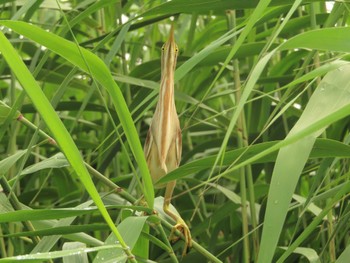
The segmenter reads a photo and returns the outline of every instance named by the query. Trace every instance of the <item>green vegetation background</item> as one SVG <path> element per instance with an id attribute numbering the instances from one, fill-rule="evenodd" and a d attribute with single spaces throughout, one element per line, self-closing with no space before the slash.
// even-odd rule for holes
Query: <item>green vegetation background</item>
<path id="1" fill-rule="evenodd" d="M 350 255 L 349 238 L 349 157 L 350 67 L 348 62 L 350 49 L 349 4 L 345 1 L 250 1 L 224 0 L 122 1 L 118 0 L 82 1 L 34 0 L 22 1 L 0 0 L 0 195 L 0 262 L 179 262 L 347 262 Z M 153 187 L 144 157 L 142 148 L 157 98 L 160 75 L 160 50 L 168 35 L 171 24 L 175 24 L 175 36 L 179 49 L 178 66 L 176 72 L 176 103 L 183 134 L 183 153 L 181 167 L 164 177 L 161 182 L 178 181 L 172 203 L 190 227 L 194 242 L 192 248 L 185 257 L 181 257 L 183 242 L 169 243 L 168 238 L 173 222 L 162 213 L 162 191 Z"/>

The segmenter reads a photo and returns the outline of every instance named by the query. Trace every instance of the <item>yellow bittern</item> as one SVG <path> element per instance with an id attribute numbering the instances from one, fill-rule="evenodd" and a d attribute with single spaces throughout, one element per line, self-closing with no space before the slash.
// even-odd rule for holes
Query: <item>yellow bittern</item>
<path id="1" fill-rule="evenodd" d="M 169 40 L 162 46 L 161 63 L 161 77 L 159 98 L 153 118 L 149 129 L 144 147 L 145 155 L 150 173 L 154 184 L 169 172 L 177 168 L 180 162 L 182 149 L 181 129 L 175 105 L 174 94 L 174 75 L 178 50 L 174 37 L 174 30 L 172 25 Z M 187 248 L 191 246 L 191 235 L 188 226 L 180 216 L 171 212 L 169 207 L 176 181 L 170 181 L 166 186 L 163 208 L 164 212 L 176 221 L 176 223 L 170 236 L 170 239 L 176 229 L 182 232 L 185 238 L 185 246 L 183 252 L 183 256 L 186 252 Z"/>

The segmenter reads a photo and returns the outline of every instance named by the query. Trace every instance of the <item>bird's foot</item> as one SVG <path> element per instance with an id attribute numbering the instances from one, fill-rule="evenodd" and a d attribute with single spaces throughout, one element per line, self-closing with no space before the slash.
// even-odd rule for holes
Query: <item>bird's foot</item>
<path id="1" fill-rule="evenodd" d="M 170 241 L 174 242 L 179 241 L 177 240 L 181 237 L 175 232 L 177 231 L 181 232 L 183 234 L 184 238 L 185 245 L 183 249 L 182 256 L 185 256 L 187 252 L 190 248 L 192 245 L 192 241 L 191 234 L 189 228 L 185 222 L 180 218 L 179 217 L 177 224 L 172 228 L 171 233 L 169 237 Z"/>

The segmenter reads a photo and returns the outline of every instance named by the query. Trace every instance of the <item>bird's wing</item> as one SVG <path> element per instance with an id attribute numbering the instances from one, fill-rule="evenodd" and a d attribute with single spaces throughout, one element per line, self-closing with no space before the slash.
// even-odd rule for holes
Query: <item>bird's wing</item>
<path id="1" fill-rule="evenodd" d="M 175 140 L 176 152 L 176 157 L 177 165 L 176 164 L 177 168 L 180 164 L 182 151 L 182 135 L 180 127 L 178 127 Z"/>

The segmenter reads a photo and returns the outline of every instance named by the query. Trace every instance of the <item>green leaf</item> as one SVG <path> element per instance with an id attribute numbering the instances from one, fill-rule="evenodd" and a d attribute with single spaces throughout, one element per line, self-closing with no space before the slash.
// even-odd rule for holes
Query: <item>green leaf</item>
<path id="1" fill-rule="evenodd" d="M 34 173 L 41 170 L 51 168 L 59 168 L 68 167 L 69 165 L 68 161 L 62 153 L 57 153 L 57 154 L 49 158 L 35 164 L 27 167 L 22 171 L 21 175 L 25 175 L 27 174 Z"/>
<path id="2" fill-rule="evenodd" d="M 0 161 L 0 168 L 1 174 L 6 174 L 7 171 L 22 157 L 26 154 L 27 150 L 19 150 L 14 154 Z"/>
<path id="3" fill-rule="evenodd" d="M 82 215 L 86 214 L 91 213 L 97 209 L 95 208 L 89 208 L 91 207 L 84 209 L 80 210 L 75 208 L 69 209 L 45 209 L 39 210 L 41 209 L 31 210 L 21 210 L 5 213 L 2 214 L 0 220 L 1 223 L 10 222 L 23 221 L 38 220 L 57 219 L 70 217 Z"/>
<path id="4" fill-rule="evenodd" d="M 92 213 L 97 211 L 98 207 L 89 207 L 83 204 L 82 207 L 67 208 L 49 209 L 38 209 L 32 210 L 28 209 L 20 210 L 4 213 L 3 212 L 0 218 L 0 223 L 22 221 L 41 220 L 56 219 L 73 217 Z M 123 208 L 130 208 L 130 206 L 122 205 L 111 205 L 105 207 L 109 209 L 116 208 L 120 209 Z M 137 207 L 133 206 L 133 208 L 139 208 L 141 209 L 145 207 Z"/>
<path id="5" fill-rule="evenodd" d="M 306 257 L 310 263 L 321 263 L 320 259 L 317 253 L 314 249 L 303 247 L 299 247 L 293 252 L 299 254 L 300 254 Z M 286 250 L 286 247 L 281 247 L 281 248 Z"/>
<path id="6" fill-rule="evenodd" d="M 335 263 L 347 263 L 349 261 L 350 255 L 350 245 L 348 245 L 338 258 Z"/>
<path id="7" fill-rule="evenodd" d="M 49 220 L 51 221 L 44 220 L 36 221 L 32 221 L 33 225 L 36 229 L 52 227 L 50 228 L 57 228 L 70 226 L 77 217 L 73 216 L 69 217 L 57 221 Z M 41 252 L 49 252 L 52 248 L 58 241 L 62 237 L 59 235 L 54 235 L 52 236 L 44 236 L 36 246 L 32 249 L 31 254 L 35 254 Z M 100 240 L 95 239 L 83 233 L 77 234 L 70 234 L 70 238 L 92 245 L 92 246 L 101 245 Z M 76 210 L 86 209 L 90 209 L 89 207 L 93 202 L 90 200 L 86 202 L 75 207 Z M 32 210 L 30 209 L 26 207 L 26 210 Z"/>
<path id="8" fill-rule="evenodd" d="M 350 50 L 349 36 L 350 32 L 350 27 L 338 27 L 336 28 L 325 28 L 317 30 L 309 31 L 298 35 L 290 39 L 284 43 L 279 47 L 279 50 L 283 50 L 290 49 L 298 47 L 299 48 L 313 49 L 324 50 L 329 50 L 343 52 L 349 52 Z"/>
<path id="9" fill-rule="evenodd" d="M 281 149 L 278 154 L 271 181 L 263 229 L 261 245 L 261 251 L 259 255 L 259 262 L 271 262 L 278 242 L 294 190 L 317 137 L 327 128 L 325 126 L 317 131 Z M 342 110 L 343 107 L 350 105 L 350 66 L 346 65 L 327 74 L 321 82 L 309 101 L 300 118 L 286 138 L 287 139 L 304 130 L 311 127 L 317 122 L 330 115 Z"/>
<path id="10" fill-rule="evenodd" d="M 63 259 L 63 263 L 88 263 L 89 261 L 88 262 L 87 252 L 83 251 L 85 252 L 80 253 L 72 254 L 74 255 L 64 256 Z M 86 249 L 86 244 L 79 242 L 65 242 L 63 245 L 62 250 L 65 251 L 73 250 L 78 249 Z"/>
<path id="11" fill-rule="evenodd" d="M 70 135 L 39 86 L 27 68 L 3 33 L 0 31 L 0 51 L 19 81 L 29 97 L 30 98 L 53 135 L 56 141 L 69 161 L 72 167 L 75 171 L 99 209 L 102 215 L 111 229 L 120 241 L 122 245 L 126 246 L 120 236 L 118 231 L 108 213 L 85 166 L 79 151 Z M 33 27 L 25 23 L 21 23 L 19 27 L 26 25 L 29 26 L 26 33 L 33 34 L 36 30 L 33 32 L 29 29 Z M 70 46 L 72 50 L 72 56 L 74 56 L 74 48 Z M 42 34 L 38 34 L 42 37 L 46 39 Z M 41 33 L 46 31 L 42 30 Z"/>
<path id="12" fill-rule="evenodd" d="M 224 15 L 226 10 L 242 9 L 249 8 L 255 8 L 260 1 L 252 1 L 230 0 L 212 0 L 203 2 L 203 0 L 193 0 L 189 1 L 185 0 L 173 0 L 157 6 L 145 12 L 142 16 L 148 16 L 166 14 L 188 13 L 193 14 L 194 10 L 198 13 L 203 14 L 213 14 Z M 271 5 L 281 5 L 290 4 L 290 1 L 284 0 L 274 0 L 276 1 L 271 1 Z"/>
<path id="13" fill-rule="evenodd" d="M 12 21 L 0 21 L 0 23 L 10 28 L 16 32 L 46 47 L 69 61 L 73 64 L 92 76 L 95 79 L 105 88 L 108 90 L 121 123 L 123 127 L 131 149 L 139 166 L 144 185 L 143 192 L 149 207 L 152 208 L 154 200 L 154 193 L 153 186 L 138 134 L 125 101 L 121 92 L 104 62 L 94 54 L 87 50 L 78 46 L 74 43 L 46 31 L 42 29 L 24 22 Z M 47 121 L 44 116 L 42 111 L 39 111 L 46 123 Z M 40 101 L 30 96 L 33 101 Z M 59 143 L 61 147 L 63 146 Z"/>
<path id="14" fill-rule="evenodd" d="M 52 226 L 49 228 L 42 229 L 34 231 L 27 231 L 4 235 L 6 237 L 12 237 L 33 236 L 42 236 L 63 235 L 68 235 L 76 233 L 94 231 L 107 231 L 109 228 L 107 224 L 88 224 L 84 225 L 80 225 L 62 226 Z"/>
<path id="15" fill-rule="evenodd" d="M 2 125 L 10 113 L 11 112 L 11 108 L 4 103 L 5 102 L 0 101 L 0 125 Z M 18 111 L 15 116 L 14 115 L 13 119 L 17 119 L 20 115 L 20 114 Z"/>
<path id="16" fill-rule="evenodd" d="M 309 157 L 312 158 L 316 158 L 339 157 L 350 158 L 350 146 L 334 140 L 324 139 L 317 139 Z M 158 185 L 182 178 L 188 177 L 190 175 L 212 167 L 216 159 L 216 155 L 205 157 L 185 164 L 169 173 L 158 181 Z M 235 164 L 237 165 L 250 159 L 258 154 L 267 150 L 274 146 L 279 142 L 269 142 L 257 144 L 235 150 L 225 152 L 225 156 L 222 162 L 223 167 Z M 259 163 L 276 162 L 277 152 L 274 151 L 262 157 L 251 162 L 252 163 Z"/>
<path id="17" fill-rule="evenodd" d="M 126 243 L 129 245 L 131 250 L 132 250 L 138 239 L 142 231 L 144 225 L 148 217 L 136 217 L 132 216 L 134 217 L 129 217 L 124 220 L 118 225 L 118 229 Z M 123 256 L 124 252 L 120 248 L 119 250 L 111 249 L 110 250 L 100 251 L 97 255 L 93 263 L 106 263 L 111 262 L 109 263 L 116 262 L 125 262 L 127 258 Z M 106 245 L 110 245 L 115 244 L 118 242 L 112 234 L 107 239 L 105 243 Z"/>
<path id="18" fill-rule="evenodd" d="M 111 249 L 118 249 L 121 247 L 118 245 L 104 245 L 102 246 L 90 248 L 82 248 L 72 249 L 60 251 L 56 251 L 41 253 L 22 255 L 11 257 L 4 258 L 0 259 L 0 262 L 8 263 L 19 262 L 43 262 L 44 260 L 55 259 L 74 255 L 82 253 L 88 253 L 106 250 Z"/>

